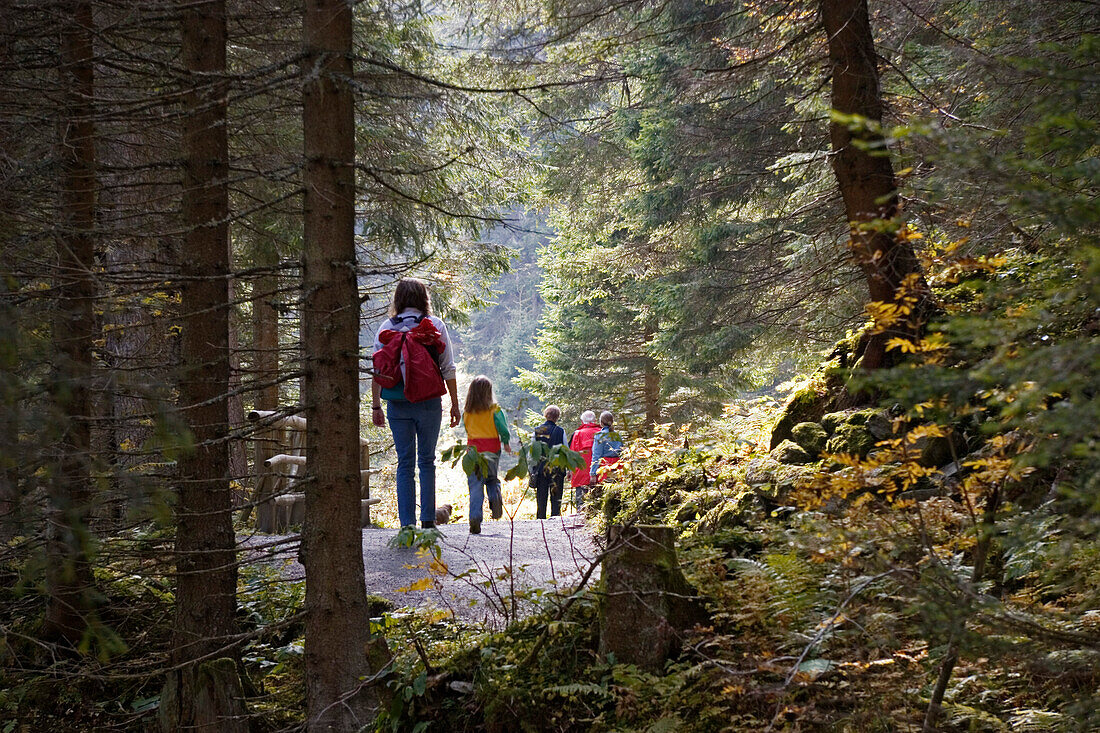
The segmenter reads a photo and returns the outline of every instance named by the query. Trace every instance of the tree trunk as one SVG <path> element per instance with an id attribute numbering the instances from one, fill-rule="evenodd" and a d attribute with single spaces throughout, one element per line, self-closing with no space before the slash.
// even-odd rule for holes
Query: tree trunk
<path id="1" fill-rule="evenodd" d="M 850 248 L 868 283 L 870 301 L 892 303 L 899 301 L 899 289 L 910 275 L 916 276 L 911 292 L 919 297 L 917 314 L 925 308 L 927 289 L 918 260 L 908 242 L 898 237 L 894 220 L 898 213 L 898 194 L 890 156 L 877 124 L 882 122 L 883 109 L 875 51 L 866 0 L 820 0 L 820 12 L 827 36 L 832 82 L 832 108 L 841 115 L 858 116 L 873 124 L 835 120 L 829 125 L 833 153 L 831 161 L 852 230 Z M 886 343 L 894 335 L 912 335 L 912 328 L 900 328 L 870 336 L 861 364 L 866 369 L 888 366 Z"/>
<path id="2" fill-rule="evenodd" d="M 305 173 L 302 340 L 304 364 L 303 395 L 306 418 L 306 515 L 302 539 L 306 572 L 306 632 L 307 728 L 312 731 L 357 731 L 371 721 L 378 693 L 366 680 L 371 676 L 369 619 L 366 601 L 360 518 L 358 333 L 359 315 L 354 242 L 355 183 L 354 178 L 354 112 L 351 86 L 352 12 L 347 0 L 306 0 L 304 21 L 303 110 Z"/>
<path id="3" fill-rule="evenodd" d="M 279 394 L 278 312 L 275 303 L 278 278 L 270 273 L 253 280 L 252 311 L 252 377 L 254 381 L 255 409 L 262 411 L 278 410 Z M 254 433 L 252 443 L 254 449 L 252 497 L 257 515 L 256 527 L 262 531 L 272 531 L 274 524 L 274 504 L 272 493 L 275 482 L 271 472 L 263 466 L 265 461 L 281 451 L 276 440 L 283 431 L 271 428 L 262 428 Z M 277 265 L 277 254 L 265 245 L 257 248 L 254 264 L 258 267 Z"/>
<path id="4" fill-rule="evenodd" d="M 226 17 L 224 0 L 196 3 L 181 1 L 182 58 L 185 71 L 183 144 L 184 182 L 181 218 L 186 230 L 181 268 L 181 373 L 179 398 L 182 416 L 195 444 L 179 461 L 176 608 L 177 612 L 172 655 L 174 670 L 170 673 L 164 697 L 173 702 L 161 711 L 162 727 L 203 731 L 247 731 L 241 697 L 210 688 L 218 684 L 238 689 L 234 664 L 210 665 L 209 660 L 234 655 L 237 568 L 231 510 L 228 445 L 229 319 L 228 173 L 226 47 Z"/>
<path id="5" fill-rule="evenodd" d="M 253 375 L 257 385 L 256 393 L 255 410 L 277 410 L 279 403 L 279 355 L 278 312 L 275 305 L 277 296 L 278 280 L 275 275 L 266 275 L 254 280 L 252 305 L 253 321 Z M 273 265 L 278 263 L 265 260 L 264 262 L 256 262 L 258 266 Z"/>
<path id="6" fill-rule="evenodd" d="M 64 99 L 61 135 L 61 227 L 57 255 L 57 290 L 59 299 L 53 333 L 57 357 L 53 395 L 61 409 L 64 426 L 59 448 L 58 469 L 51 483 L 51 514 L 47 531 L 48 560 L 47 585 L 49 598 L 44 627 L 45 635 L 79 642 L 84 631 L 93 577 L 87 555 L 88 535 L 87 520 L 91 496 L 90 441 L 92 354 L 95 321 L 94 312 L 95 145 L 92 102 L 94 94 L 92 7 L 89 1 L 72 2 L 72 15 L 63 30 L 61 76 Z"/>
<path id="7" fill-rule="evenodd" d="M 16 387 L 19 362 L 19 314 L 13 300 L 12 283 L 10 277 L 4 276 L 0 278 L 0 342 L 10 346 L 0 353 L 0 417 L 0 456 L 15 457 L 19 455 L 20 390 Z M 0 461 L 0 544 L 21 533 L 21 528 L 16 521 L 19 508 L 18 483 L 19 473 L 17 460 Z M 14 162 L 20 159 L 14 140 L 16 127 L 10 115 L 0 115 L 0 179 L 9 180 L 14 178 Z M 0 68 L 4 76 L 0 78 L 0 109 L 14 109 L 15 95 L 7 77 L 13 74 L 12 32 L 0 33 Z M 16 197 L 7 186 L 0 186 L 0 244 L 6 250 L 17 233 L 16 210 Z M 12 0 L 0 0 L 0 17 L 11 18 Z"/>
<path id="8" fill-rule="evenodd" d="M 135 86 L 165 89 L 178 78 L 178 40 L 167 25 L 152 20 L 162 6 L 146 4 L 147 11 L 138 12 L 134 4 L 95 3 L 96 23 L 104 30 L 96 33 L 96 91 L 99 110 L 97 129 L 97 261 L 103 268 L 99 314 L 104 342 L 99 351 L 103 362 L 102 405 L 106 418 L 99 427 L 108 450 L 99 456 L 112 467 L 110 490 L 98 493 L 96 513 L 120 523 L 146 513 L 148 499 L 161 493 L 164 470 L 157 470 L 144 448 L 158 429 L 156 424 L 173 407 L 176 397 L 173 391 L 178 375 L 178 292 L 179 194 L 180 125 L 174 123 L 178 98 L 159 94 L 146 111 L 134 110 L 132 94 Z M 119 63 L 126 53 L 142 59 L 141 63 Z M 143 28 L 140 39 L 129 34 L 129 28 Z"/>
<path id="9" fill-rule="evenodd" d="M 679 649 L 684 631 L 705 620 L 706 616 L 681 571 L 675 549 L 673 527 L 638 525 L 613 525 L 609 528 L 608 553 L 603 561 L 601 576 L 599 653 L 603 657 L 613 654 L 617 663 L 634 664 L 646 670 L 659 671 L 670 656 Z"/>
<path id="10" fill-rule="evenodd" d="M 239 320 L 235 305 L 230 305 L 228 324 L 229 374 L 229 392 L 228 411 L 229 429 L 241 430 L 245 423 L 245 414 L 241 389 L 242 382 L 240 365 Z M 231 440 L 228 445 L 229 457 L 229 476 L 238 486 L 233 492 L 232 501 L 234 507 L 239 507 L 248 500 L 247 492 L 241 487 L 248 474 L 247 447 L 244 440 L 239 437 Z M 234 281 L 229 282 L 229 303 L 234 304 L 236 300 Z"/>

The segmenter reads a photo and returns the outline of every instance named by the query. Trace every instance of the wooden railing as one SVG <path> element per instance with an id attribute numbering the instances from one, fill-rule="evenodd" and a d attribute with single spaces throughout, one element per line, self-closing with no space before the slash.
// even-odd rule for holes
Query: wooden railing
<path id="1" fill-rule="evenodd" d="M 255 506 L 257 531 L 268 533 L 284 533 L 293 525 L 300 525 L 305 519 L 305 494 L 294 489 L 306 466 L 305 443 L 306 418 L 294 415 L 284 415 L 277 411 L 254 410 L 247 415 L 249 421 L 259 423 L 254 435 L 255 451 L 255 478 L 253 502 Z M 370 506 L 380 503 L 380 499 L 370 497 L 370 476 L 380 471 L 370 468 L 370 449 L 368 441 L 360 438 L 361 524 L 366 527 L 370 522 Z"/>

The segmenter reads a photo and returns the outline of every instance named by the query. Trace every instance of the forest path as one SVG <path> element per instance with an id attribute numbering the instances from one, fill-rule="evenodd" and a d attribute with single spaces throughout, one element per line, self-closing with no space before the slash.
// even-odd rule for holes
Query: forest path
<path id="1" fill-rule="evenodd" d="M 394 548 L 387 545 L 399 530 L 371 527 L 362 529 L 366 592 L 392 600 L 399 607 L 434 606 L 454 614 L 461 621 L 480 621 L 500 627 L 511 612 L 509 597 L 516 593 L 516 615 L 523 616 L 535 610 L 541 592 L 559 585 L 569 585 L 578 581 L 598 554 L 594 538 L 579 515 L 539 520 L 504 520 L 483 522 L 480 535 L 470 535 L 465 521 L 440 526 L 441 561 L 449 568 L 446 576 L 429 573 L 430 555 L 420 554 L 413 548 Z M 297 560 L 299 535 L 253 535 L 240 540 L 241 549 L 253 548 L 251 560 L 283 562 L 282 576 L 296 580 L 304 578 L 304 568 Z M 598 568 L 592 579 L 598 578 Z"/>

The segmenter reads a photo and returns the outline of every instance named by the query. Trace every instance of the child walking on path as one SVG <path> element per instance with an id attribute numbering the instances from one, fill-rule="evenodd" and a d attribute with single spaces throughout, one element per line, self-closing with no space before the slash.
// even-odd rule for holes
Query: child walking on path
<path id="1" fill-rule="evenodd" d="M 479 534 L 483 517 L 483 506 L 486 492 L 488 497 L 492 518 L 499 519 L 503 514 L 503 503 L 498 468 L 501 449 L 511 452 L 509 445 L 510 437 L 504 413 L 494 400 L 492 382 L 485 376 L 479 375 L 469 385 L 462 418 L 467 435 L 467 444 L 475 448 L 486 461 L 488 469 L 485 473 L 480 465 L 468 478 L 470 497 L 469 521 L 471 534 Z"/>
<path id="2" fill-rule="evenodd" d="M 560 516 L 565 472 L 561 469 L 549 469 L 545 460 L 539 463 L 535 471 L 537 519 L 545 519 L 548 499 L 551 511 L 550 516 Z M 551 447 L 564 444 L 564 430 L 556 424 L 561 412 L 557 406 L 551 405 L 544 410 L 545 422 L 534 430 L 534 439 Z"/>

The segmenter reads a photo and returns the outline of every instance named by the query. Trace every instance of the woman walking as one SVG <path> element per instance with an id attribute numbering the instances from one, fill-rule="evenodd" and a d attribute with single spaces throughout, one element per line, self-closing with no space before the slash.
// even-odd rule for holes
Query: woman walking
<path id="1" fill-rule="evenodd" d="M 571 477 L 571 487 L 574 493 L 574 501 L 575 511 L 580 511 L 587 488 L 591 481 L 590 469 L 592 456 L 592 447 L 595 434 L 601 429 L 596 422 L 595 412 L 587 410 L 582 413 L 581 418 L 582 423 L 572 435 L 569 440 L 569 449 L 582 454 L 585 460 L 585 465 L 575 470 Z"/>
<path id="2" fill-rule="evenodd" d="M 428 335 L 422 340 L 431 346 L 412 344 L 398 353 L 394 346 L 390 357 L 400 359 L 400 377 L 395 385 L 383 387 L 377 374 L 372 383 L 372 423 L 381 428 L 388 419 L 397 455 L 396 487 L 399 519 L 402 526 L 414 526 L 416 522 L 416 498 L 415 467 L 420 469 L 420 517 L 423 528 L 435 527 L 435 451 L 442 420 L 442 399 L 438 390 L 433 397 L 412 401 L 408 396 L 423 393 L 422 384 L 407 384 L 406 380 L 424 372 L 406 363 L 406 355 L 416 353 L 418 348 L 426 348 L 450 397 L 450 427 L 458 425 L 461 416 L 458 404 L 454 351 L 444 322 L 431 314 L 431 304 L 427 284 L 416 278 L 403 278 L 396 286 L 387 319 L 380 325 L 374 341 L 373 351 L 377 368 L 379 358 L 386 346 L 397 339 L 406 342 L 409 332 Z M 384 414 L 381 399 L 388 401 Z"/>
<path id="3" fill-rule="evenodd" d="M 601 429 L 594 435 L 592 447 L 590 474 L 591 483 L 595 484 L 601 481 L 606 471 L 600 472 L 605 468 L 618 463 L 623 446 L 620 435 L 612 429 L 614 422 L 614 415 L 609 411 L 603 411 L 600 416 Z"/>
<path id="4" fill-rule="evenodd" d="M 495 402 L 492 383 L 485 375 L 479 375 L 469 385 L 463 412 L 463 422 L 467 435 L 467 445 L 475 448 L 486 463 L 485 468 L 479 465 L 468 477 L 470 496 L 469 520 L 470 534 L 479 534 L 483 517 L 483 506 L 486 492 L 493 519 L 500 519 L 503 513 L 503 504 L 498 469 L 501 449 L 512 452 L 508 444 L 511 438 L 503 411 Z"/>

